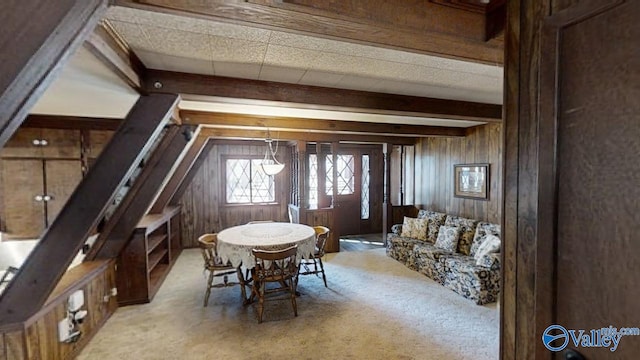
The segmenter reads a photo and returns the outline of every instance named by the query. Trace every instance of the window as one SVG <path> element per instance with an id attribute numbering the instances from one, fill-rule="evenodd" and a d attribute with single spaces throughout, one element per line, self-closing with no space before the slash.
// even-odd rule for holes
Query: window
<path id="1" fill-rule="evenodd" d="M 312 209 L 318 209 L 318 163 L 316 154 L 309 154 L 309 164 L 308 166 L 309 170 L 308 175 L 309 173 L 308 185 L 309 183 L 309 207 Z"/>
<path id="2" fill-rule="evenodd" d="M 263 159 L 259 158 L 252 159 L 248 158 L 238 159 L 225 159 L 226 186 L 226 202 L 230 204 L 251 204 L 275 202 L 275 177 L 267 175 L 260 165 Z"/>
<path id="3" fill-rule="evenodd" d="M 337 155 L 337 183 L 338 181 L 337 192 L 338 195 L 349 195 L 354 193 L 355 189 L 355 163 L 353 155 Z M 333 160 L 331 156 L 326 156 L 326 184 L 325 188 L 327 195 L 333 195 Z"/>

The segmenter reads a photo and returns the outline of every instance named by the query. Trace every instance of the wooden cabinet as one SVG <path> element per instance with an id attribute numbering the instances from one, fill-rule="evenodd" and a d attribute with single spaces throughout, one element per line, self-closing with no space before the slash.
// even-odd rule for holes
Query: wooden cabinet
<path id="1" fill-rule="evenodd" d="M 1 229 L 7 238 L 19 239 L 36 238 L 51 224 L 81 180 L 86 170 L 86 164 L 91 165 L 111 138 L 113 131 L 103 130 L 87 130 L 32 128 L 19 128 L 0 152 L 2 159 L 0 163 L 0 209 Z"/>
<path id="2" fill-rule="evenodd" d="M 180 232 L 180 207 L 169 207 L 161 214 L 146 215 L 139 223 L 127 245 L 118 258 L 117 276 L 118 300 L 120 306 L 150 302 L 158 290 L 181 251 Z"/>
<path id="3" fill-rule="evenodd" d="M 50 225 L 64 205 L 82 178 L 81 165 L 80 160 L 30 159 L 3 159 L 1 166 L 1 172 L 3 188 L 2 205 L 4 214 L 2 228 L 8 238 L 38 238 L 44 229 Z"/>
<path id="4" fill-rule="evenodd" d="M 81 154 L 80 130 L 52 129 L 29 128 L 22 128 L 17 130 L 10 140 L 6 144 L 2 151 L 2 157 L 33 158 L 70 158 L 79 159 Z"/>

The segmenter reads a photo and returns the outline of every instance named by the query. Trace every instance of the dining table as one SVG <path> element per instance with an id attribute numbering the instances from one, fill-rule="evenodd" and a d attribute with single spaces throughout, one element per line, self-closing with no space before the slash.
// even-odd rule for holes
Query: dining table
<path id="1" fill-rule="evenodd" d="M 297 262 L 303 258 L 308 259 L 312 257 L 315 251 L 316 237 L 314 228 L 308 225 L 285 222 L 260 222 L 235 226 L 220 231 L 217 236 L 217 252 L 223 263 L 229 262 L 235 267 L 242 266 L 247 269 L 255 268 L 255 259 L 252 252 L 253 249 L 268 250 L 281 250 L 297 244 Z"/>

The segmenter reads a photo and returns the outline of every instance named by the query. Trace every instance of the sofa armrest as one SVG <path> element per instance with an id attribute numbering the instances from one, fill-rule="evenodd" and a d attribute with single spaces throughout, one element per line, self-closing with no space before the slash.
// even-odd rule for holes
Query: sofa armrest
<path id="1" fill-rule="evenodd" d="M 478 266 L 481 266 L 489 268 L 492 270 L 496 270 L 500 269 L 500 262 L 501 254 L 499 253 L 491 253 L 484 255 L 477 263 Z"/>
<path id="2" fill-rule="evenodd" d="M 391 227 L 392 234 L 393 233 L 397 235 L 400 235 L 402 232 L 402 224 L 396 224 Z"/>

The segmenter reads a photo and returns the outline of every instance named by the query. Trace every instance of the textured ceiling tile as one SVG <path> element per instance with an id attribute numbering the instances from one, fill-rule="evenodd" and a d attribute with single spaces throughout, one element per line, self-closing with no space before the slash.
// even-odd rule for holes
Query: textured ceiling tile
<path id="1" fill-rule="evenodd" d="M 340 73 L 323 72 L 323 71 L 308 70 L 300 80 L 298 84 L 309 85 L 321 86 L 328 87 L 335 87 L 336 85 L 345 75 Z"/>
<path id="2" fill-rule="evenodd" d="M 302 69 L 295 69 L 283 67 L 279 67 L 267 65 L 263 65 L 260 71 L 259 80 L 270 81 L 282 82 L 296 84 L 301 78 L 305 74 L 306 70 Z"/>
<path id="3" fill-rule="evenodd" d="M 267 47 L 266 43 L 260 42 L 234 39 L 216 36 L 209 36 L 213 61 L 226 62 L 233 62 L 244 63 L 261 64 L 264 58 Z"/>
<path id="4" fill-rule="evenodd" d="M 131 23 L 111 20 L 109 22 L 120 36 L 126 41 L 129 46 L 135 49 L 139 49 L 147 51 L 152 50 L 153 46 L 151 45 L 147 36 L 144 32 L 139 25 Z"/>
<path id="5" fill-rule="evenodd" d="M 272 31 L 264 29 L 250 27 L 233 24 L 211 21 L 213 22 L 208 22 L 207 26 L 209 34 L 214 36 L 218 36 L 251 41 L 268 43 Z"/>
<path id="6" fill-rule="evenodd" d="M 322 54 L 322 53 L 318 51 L 277 45 L 269 44 L 264 59 L 264 64 L 283 67 L 289 67 L 297 69 L 308 69 L 313 65 Z"/>
<path id="7" fill-rule="evenodd" d="M 146 67 L 152 69 L 157 69 L 161 70 L 165 69 L 165 65 L 162 61 L 163 54 L 160 54 L 139 49 L 134 48 L 135 53 L 145 66 Z"/>
<path id="8" fill-rule="evenodd" d="M 163 70 L 192 73 L 198 74 L 209 75 L 214 75 L 213 61 L 209 60 L 196 59 L 183 57 L 167 55 L 158 55 L 161 59 L 165 66 Z"/>
<path id="9" fill-rule="evenodd" d="M 207 60 L 211 60 L 211 51 L 208 40 L 208 35 L 204 34 L 184 31 L 166 29 L 164 28 L 142 25 L 143 29 L 149 38 L 155 52 L 174 56 L 189 57 L 196 59 Z"/>
<path id="10" fill-rule="evenodd" d="M 329 51 L 330 48 L 334 47 L 338 48 L 341 44 L 346 47 L 348 43 L 328 39 L 284 32 L 277 31 L 273 31 L 269 43 L 271 44 L 310 50 L 323 51 Z"/>
<path id="11" fill-rule="evenodd" d="M 243 64 L 224 62 L 214 62 L 214 71 L 216 76 L 234 77 L 239 78 L 252 79 L 257 80 L 259 76 L 261 67 L 260 64 Z"/>
<path id="12" fill-rule="evenodd" d="M 105 18 L 136 23 L 143 25 L 159 27 L 163 27 L 168 29 L 172 29 L 207 34 L 210 21 L 206 20 L 169 14 L 115 6 L 109 9 Z"/>

